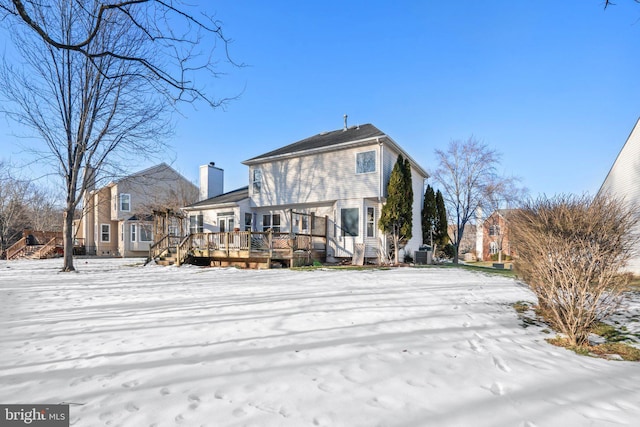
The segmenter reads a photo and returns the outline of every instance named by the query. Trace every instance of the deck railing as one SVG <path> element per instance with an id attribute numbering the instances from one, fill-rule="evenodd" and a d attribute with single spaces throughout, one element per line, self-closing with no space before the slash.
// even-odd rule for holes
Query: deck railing
<path id="1" fill-rule="evenodd" d="M 162 236 L 159 240 L 151 245 L 149 249 L 149 256 L 147 262 L 154 259 L 164 255 L 169 252 L 171 248 L 176 248 L 180 242 L 180 236 L 170 235 L 172 234 L 167 234 Z"/>
<path id="2" fill-rule="evenodd" d="M 44 246 L 34 253 L 33 258 L 40 259 L 45 258 L 55 251 L 57 247 L 61 247 L 63 244 L 63 237 L 52 237 Z"/>
<path id="3" fill-rule="evenodd" d="M 195 249 L 213 251 L 239 251 L 262 252 L 274 250 L 310 250 L 312 245 L 312 235 L 294 234 L 286 232 L 266 232 L 244 231 L 236 231 L 232 232 L 192 233 L 192 247 Z"/>
<path id="4" fill-rule="evenodd" d="M 6 250 L 6 260 L 10 260 L 15 257 L 24 250 L 27 246 L 27 238 L 23 237 L 11 246 Z"/>
<path id="5" fill-rule="evenodd" d="M 276 256 L 292 257 L 295 251 L 312 251 L 314 238 L 324 238 L 324 235 L 299 234 L 284 232 L 232 231 L 234 232 L 206 232 L 192 233 L 181 239 L 177 236 L 164 236 L 150 247 L 149 260 L 157 258 L 173 250 L 175 251 L 177 265 L 183 263 L 187 256 L 208 257 L 251 258 L 251 257 L 270 258 Z"/>
<path id="6" fill-rule="evenodd" d="M 176 262 L 179 267 L 184 261 L 189 254 L 193 243 L 193 238 L 195 237 L 191 234 L 185 237 L 181 240 L 177 246 L 176 251 Z"/>

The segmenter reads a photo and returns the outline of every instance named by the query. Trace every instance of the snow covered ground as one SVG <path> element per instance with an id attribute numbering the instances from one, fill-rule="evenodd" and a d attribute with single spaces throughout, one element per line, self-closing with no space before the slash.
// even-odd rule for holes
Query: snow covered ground
<path id="1" fill-rule="evenodd" d="M 137 260 L 107 259 L 77 260 L 78 273 L 59 273 L 61 260 L 0 262 L 0 403 L 70 403 L 72 426 L 369 426 L 604 426 L 637 425 L 640 418 L 640 364 L 583 357 L 545 343 L 541 327 L 524 328 L 510 304 L 520 300 L 535 302 L 531 292 L 513 280 L 454 269 L 410 269 L 355 271 L 261 271 L 184 267 L 140 266 Z M 628 308 L 638 314 L 639 303 Z"/>

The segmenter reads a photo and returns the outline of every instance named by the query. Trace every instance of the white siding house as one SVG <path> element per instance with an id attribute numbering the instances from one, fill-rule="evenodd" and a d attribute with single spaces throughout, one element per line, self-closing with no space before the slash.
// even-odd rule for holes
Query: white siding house
<path id="1" fill-rule="evenodd" d="M 615 197 L 624 198 L 624 202 L 634 205 L 637 209 L 640 205 L 640 120 L 638 120 L 612 166 L 600 189 L 598 194 L 609 194 Z M 640 248 L 638 247 L 636 256 L 630 263 L 629 270 L 635 274 L 640 274 Z"/>
<path id="2" fill-rule="evenodd" d="M 183 209 L 188 213 L 192 232 L 206 232 L 244 231 L 317 234 L 316 224 L 322 224 L 322 234 L 327 234 L 326 253 L 328 260 L 354 257 L 355 248 L 364 248 L 364 257 L 379 263 L 389 256 L 387 240 L 378 227 L 381 209 L 386 200 L 386 191 L 391 172 L 399 154 L 410 160 L 414 195 L 413 206 L 413 238 L 406 244 L 405 253 L 412 254 L 422 244 L 421 215 L 424 181 L 429 175 L 388 136 L 370 124 L 318 134 L 242 162 L 248 167 L 248 186 L 223 194 L 214 194 Z M 214 184 L 205 171 L 214 169 L 201 170 L 201 182 L 210 187 Z"/>

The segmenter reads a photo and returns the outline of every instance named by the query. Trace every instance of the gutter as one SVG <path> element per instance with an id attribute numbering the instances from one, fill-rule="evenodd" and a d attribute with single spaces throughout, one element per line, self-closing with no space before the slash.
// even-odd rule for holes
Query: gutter
<path id="1" fill-rule="evenodd" d="M 364 139 L 358 140 L 311 149 L 276 155 L 265 157 L 254 158 L 241 162 L 243 164 L 248 166 L 250 165 L 262 163 L 273 160 L 283 159 L 295 157 L 299 157 L 303 155 L 308 155 L 320 152 L 334 151 L 351 146 L 366 145 L 366 143 L 378 142 L 382 138 L 389 138 L 386 134 L 374 137 L 369 137 Z"/>

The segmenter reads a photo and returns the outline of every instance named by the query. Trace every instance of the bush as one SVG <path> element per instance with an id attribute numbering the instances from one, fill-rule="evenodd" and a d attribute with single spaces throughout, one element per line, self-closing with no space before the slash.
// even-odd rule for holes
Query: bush
<path id="1" fill-rule="evenodd" d="M 512 257 L 508 255 L 502 254 L 502 260 L 503 262 L 512 260 Z M 490 258 L 491 258 L 491 261 L 498 261 L 499 257 L 499 254 L 492 254 Z"/>
<path id="2" fill-rule="evenodd" d="M 455 256 L 456 251 L 454 245 L 449 243 L 443 247 L 442 252 L 445 258 L 453 259 Z"/>
<path id="3" fill-rule="evenodd" d="M 514 263 L 516 271 L 537 295 L 539 302 L 539 312 L 553 328 L 567 336 L 569 346 L 581 346 L 587 344 L 589 332 L 598 322 L 612 314 L 619 305 L 629 276 L 621 271 L 632 255 L 633 248 L 638 242 L 638 236 L 633 230 L 639 221 L 633 210 L 618 200 L 605 196 L 597 197 L 593 200 L 585 196 L 558 196 L 551 199 L 543 198 L 527 203 L 524 207 L 513 212 L 509 219 L 513 242 L 518 252 L 518 257 Z"/>

